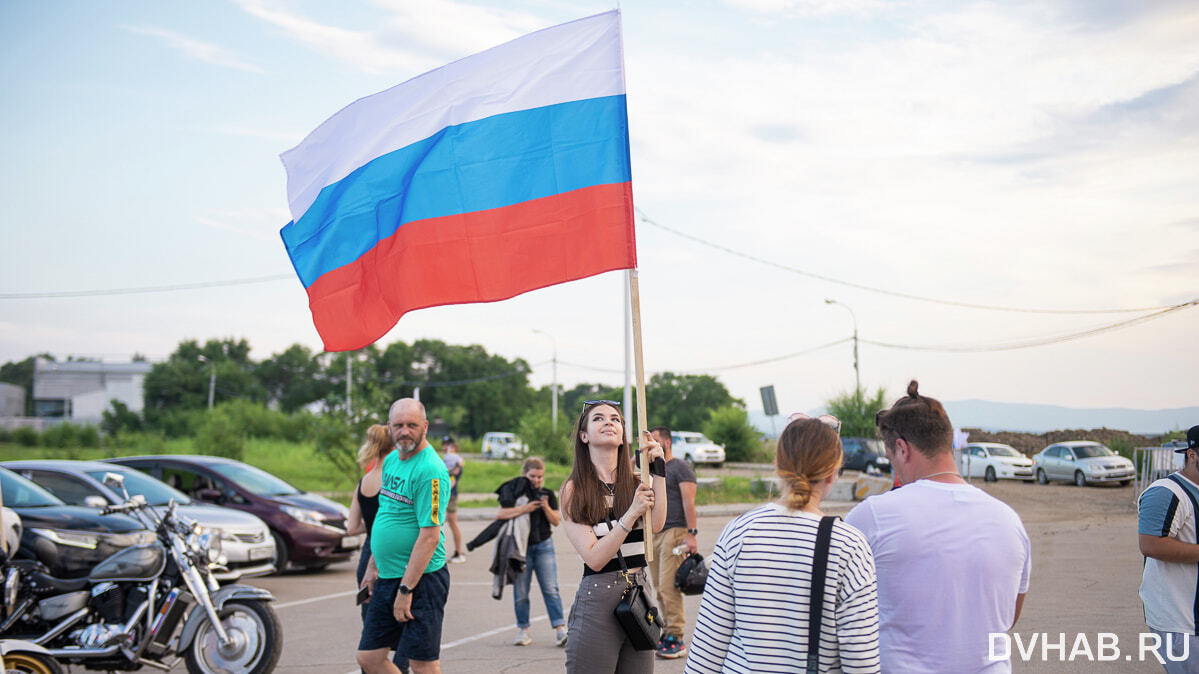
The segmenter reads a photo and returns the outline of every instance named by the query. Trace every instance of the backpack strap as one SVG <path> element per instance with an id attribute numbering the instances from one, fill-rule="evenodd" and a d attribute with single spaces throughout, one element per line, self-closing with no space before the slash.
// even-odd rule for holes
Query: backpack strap
<path id="1" fill-rule="evenodd" d="M 819 646 L 822 622 L 824 591 L 832 529 L 837 516 L 826 516 L 821 519 L 818 529 L 813 556 L 813 566 L 811 590 L 809 604 L 809 626 L 807 664 L 806 673 L 815 674 L 819 671 Z"/>

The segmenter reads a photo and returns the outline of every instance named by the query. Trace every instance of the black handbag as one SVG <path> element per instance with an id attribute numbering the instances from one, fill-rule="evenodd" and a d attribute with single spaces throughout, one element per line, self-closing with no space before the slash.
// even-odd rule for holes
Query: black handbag
<path id="1" fill-rule="evenodd" d="M 618 550 L 617 554 L 622 570 L 621 574 L 627 585 L 619 602 L 614 609 L 614 615 L 634 649 L 639 651 L 656 650 L 661 636 L 662 624 L 656 608 L 650 602 L 643 587 L 633 581 L 632 577 L 629 573 L 622 554 Z"/>
<path id="2" fill-rule="evenodd" d="M 691 553 L 681 563 L 675 575 L 674 584 L 684 595 L 695 595 L 702 594 L 708 573 L 703 556 L 697 553 Z"/>

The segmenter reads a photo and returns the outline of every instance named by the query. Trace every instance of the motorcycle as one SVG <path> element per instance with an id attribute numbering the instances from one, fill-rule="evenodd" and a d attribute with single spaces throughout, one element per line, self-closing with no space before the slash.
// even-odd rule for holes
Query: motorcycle
<path id="1" fill-rule="evenodd" d="M 27 641 L 11 639 L 0 639 L 0 671 L 4 674 L 61 674 L 62 670 L 58 663 L 45 648 Z M 21 519 L 17 513 L 7 508 L 0 507 L 0 537 L 3 541 L 3 555 L 0 555 L 0 563 L 7 563 L 19 546 L 22 530 Z"/>
<path id="2" fill-rule="evenodd" d="M 220 586 L 212 574 L 212 568 L 220 559 L 219 535 L 203 532 L 198 525 L 176 511 L 174 501 L 159 511 L 148 505 L 141 495 L 128 496 L 119 474 L 107 473 L 104 483 L 123 492 L 126 502 L 105 508 L 105 513 L 126 513 L 137 517 L 158 535 L 158 542 L 123 549 L 98 564 L 86 578 L 66 580 L 49 576 L 44 566 L 33 560 L 9 560 L 4 569 L 3 584 L 4 611 L 0 625 L 0 640 L 22 640 L 40 648 L 59 662 L 97 670 L 137 670 L 144 666 L 169 671 L 182 657 L 190 674 L 262 674 L 273 670 L 282 651 L 282 629 L 270 603 L 274 599 L 269 591 L 245 585 Z"/>

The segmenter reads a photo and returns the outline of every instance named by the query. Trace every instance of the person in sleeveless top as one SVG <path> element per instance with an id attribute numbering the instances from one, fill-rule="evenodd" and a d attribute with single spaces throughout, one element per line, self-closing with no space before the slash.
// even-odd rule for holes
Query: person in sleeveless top
<path id="1" fill-rule="evenodd" d="M 358 451 L 357 461 L 364 473 L 353 495 L 347 525 L 347 535 L 367 533 L 361 547 L 356 574 L 356 587 L 360 587 L 371 556 L 370 539 L 370 530 L 379 506 L 379 494 L 381 487 L 381 469 L 384 457 L 394 449 L 390 435 L 385 425 L 375 424 L 368 428 L 365 441 Z M 407 659 L 397 653 L 393 661 L 402 672 L 408 672 Z M 363 601 L 360 605 L 361 616 L 364 621 L 368 603 Z"/>
<path id="2" fill-rule="evenodd" d="M 587 401 L 575 427 L 573 471 L 561 490 L 563 529 L 584 563 L 583 576 L 568 617 L 568 633 L 581 637 L 569 639 L 566 646 L 566 671 L 571 674 L 653 672 L 654 650 L 636 651 L 624 633 L 613 612 L 626 587 L 617 553 L 622 555 L 630 576 L 651 598 L 655 595 L 645 572 L 643 516 L 649 510 L 654 532 L 660 531 L 665 523 L 666 507 L 663 450 L 647 431 L 640 446 L 657 466 L 653 469 L 652 486 L 642 484 L 634 474 L 634 466 L 625 438 L 625 423 L 617 401 Z"/>

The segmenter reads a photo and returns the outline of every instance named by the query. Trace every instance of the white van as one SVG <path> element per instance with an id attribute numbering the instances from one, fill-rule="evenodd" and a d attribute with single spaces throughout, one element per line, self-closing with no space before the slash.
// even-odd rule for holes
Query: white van
<path id="1" fill-rule="evenodd" d="M 484 458 L 505 459 L 512 459 L 523 458 L 528 452 L 528 446 L 517 436 L 513 433 L 507 432 L 489 432 L 484 435 L 481 447 L 481 453 Z"/>
<path id="2" fill-rule="evenodd" d="M 672 455 L 685 461 L 690 464 L 707 463 L 720 467 L 725 460 L 725 448 L 715 443 L 699 432 L 681 431 L 672 431 L 671 435 Z"/>

